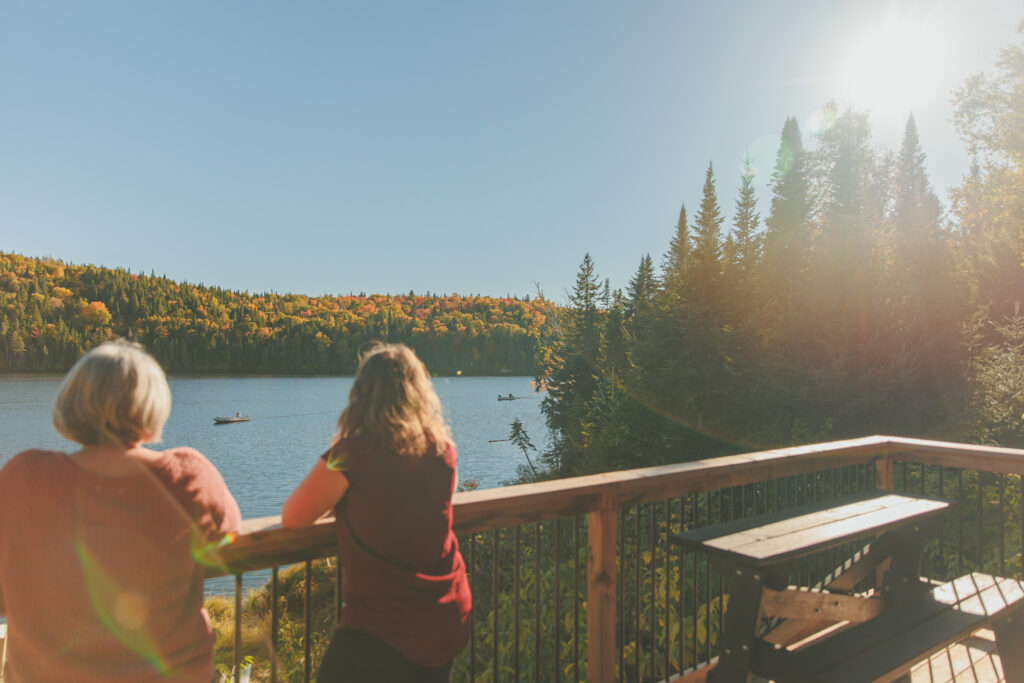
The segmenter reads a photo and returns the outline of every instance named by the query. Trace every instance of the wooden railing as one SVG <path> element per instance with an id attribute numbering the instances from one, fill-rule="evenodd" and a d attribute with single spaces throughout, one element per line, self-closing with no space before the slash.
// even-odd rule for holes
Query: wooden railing
<path id="1" fill-rule="evenodd" d="M 678 464 L 459 493 L 453 502 L 456 533 L 472 542 L 482 532 L 493 532 L 493 575 L 488 587 L 494 601 L 491 669 L 484 676 L 475 672 L 477 652 L 469 652 L 469 677 L 498 681 L 498 574 L 500 529 L 515 528 L 515 567 L 511 575 L 515 583 L 515 673 L 506 677 L 518 680 L 665 680 L 705 663 L 713 657 L 712 604 L 715 600 L 710 569 L 697 558 L 670 555 L 665 539 L 669 532 L 863 488 L 912 489 L 934 495 L 974 501 L 975 489 L 980 523 L 998 506 L 998 552 L 970 546 L 975 557 L 965 557 L 963 515 L 944 537 L 946 557 L 930 570 L 940 579 L 955 564 L 997 562 L 1005 575 L 1021 576 L 1021 550 L 1024 546 L 1024 450 L 989 447 L 881 436 L 743 454 Z M 554 547 L 560 548 L 559 534 L 564 518 L 575 518 L 580 539 L 586 534 L 585 585 L 573 596 L 575 612 L 585 609 L 585 630 L 575 642 L 577 649 L 585 634 L 585 649 L 565 676 L 556 643 L 551 671 L 540 670 L 541 525 L 554 520 Z M 333 524 L 326 519 L 305 530 L 281 529 L 278 516 L 246 520 L 238 539 L 223 551 L 224 568 L 207 572 L 210 577 L 274 568 L 275 611 L 278 567 L 307 561 L 306 592 L 309 596 L 309 561 L 337 555 Z M 536 604 L 535 660 L 533 676 L 519 670 L 520 633 L 519 558 L 520 527 L 535 524 Z M 312 671 L 307 605 L 304 674 L 307 680 Z M 555 556 L 555 622 L 567 610 L 557 606 L 561 571 Z M 240 580 L 236 582 L 236 666 L 239 660 Z M 663 600 L 664 625 L 654 626 L 656 592 Z M 626 598 L 621 574 L 629 572 L 635 596 Z M 641 638 L 641 612 L 647 615 L 651 635 Z M 703 622 L 704 641 L 698 652 L 696 622 Z M 718 606 L 724 601 L 724 584 L 717 578 Z M 649 546 L 649 556 L 641 560 L 641 537 Z M 670 636 L 675 619 L 679 657 Z M 641 571 L 649 588 L 649 597 L 641 592 Z M 669 575 L 678 580 L 679 591 L 670 590 Z M 650 522 L 650 534 L 641 528 L 641 516 Z M 1019 502 L 1012 510 L 1003 510 L 1011 499 Z M 583 547 L 569 552 L 575 563 Z M 668 597 L 678 594 L 678 611 Z M 473 577 L 475 590 L 485 577 Z M 691 643 L 685 641 L 688 628 L 693 631 Z M 625 622 L 627 608 L 635 625 Z M 482 649 L 474 639 L 469 651 Z M 698 574 L 706 587 L 698 591 Z M 471 574 L 479 560 L 470 561 Z M 276 639 L 276 610 L 272 638 Z"/>
<path id="2" fill-rule="evenodd" d="M 895 462 L 1024 476 L 1024 451 L 883 436 L 871 437 L 737 455 L 686 463 L 460 493 L 455 496 L 455 526 L 459 535 L 579 515 L 587 516 L 586 624 L 587 678 L 596 682 L 616 679 L 617 517 L 619 510 L 638 504 L 750 485 L 858 465 L 873 465 L 876 487 L 890 489 L 895 488 Z M 335 535 L 328 520 L 304 530 L 281 530 L 278 517 L 247 520 L 242 534 L 224 556 L 234 573 L 335 555 Z"/>

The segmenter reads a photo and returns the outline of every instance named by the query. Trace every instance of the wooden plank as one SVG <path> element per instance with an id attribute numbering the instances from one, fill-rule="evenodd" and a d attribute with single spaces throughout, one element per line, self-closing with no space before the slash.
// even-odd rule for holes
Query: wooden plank
<path id="1" fill-rule="evenodd" d="M 763 636 L 761 641 L 782 647 L 788 647 L 834 626 L 837 622 L 826 620 L 806 619 L 795 618 L 785 620 Z"/>
<path id="2" fill-rule="evenodd" d="M 908 672 L 913 664 L 963 639 L 978 629 L 1005 618 L 1009 612 L 1024 606 L 1024 583 L 1009 579 L 997 579 L 976 573 L 936 588 L 929 594 L 893 609 L 877 618 L 861 624 L 795 653 L 779 653 L 761 648 L 769 673 L 779 680 L 827 681 L 833 683 L 873 680 Z"/>
<path id="3" fill-rule="evenodd" d="M 862 581 L 872 574 L 879 563 L 891 554 L 891 542 L 893 537 L 891 533 L 884 533 L 856 553 L 841 566 L 836 569 L 822 581 L 824 589 L 834 592 L 849 593 Z"/>
<path id="4" fill-rule="evenodd" d="M 725 522 L 677 533 L 672 536 L 671 541 L 696 546 L 714 538 L 724 538 L 734 535 L 766 536 L 770 534 L 778 535 L 797 529 L 805 528 L 806 522 L 799 518 L 831 510 L 848 505 L 855 509 L 862 505 L 864 510 L 873 510 L 884 504 L 879 500 L 895 495 L 886 492 L 869 491 L 849 496 L 806 504 L 769 513 Z M 831 518 L 839 518 L 847 514 L 846 512 L 833 512 Z M 900 499 L 890 499 L 893 502 Z"/>
<path id="5" fill-rule="evenodd" d="M 1024 475 L 1024 450 L 1018 449 L 955 443 L 897 437 L 884 437 L 885 443 L 884 450 L 886 454 L 899 455 L 897 459 L 911 462 L 977 470 L 989 472 Z"/>
<path id="6" fill-rule="evenodd" d="M 688 670 L 679 675 L 668 678 L 668 683 L 706 683 L 709 672 L 713 670 L 718 661 L 716 656 L 707 664 L 698 668 Z"/>
<path id="7" fill-rule="evenodd" d="M 885 602 L 879 598 L 868 598 L 820 592 L 803 591 L 794 588 L 781 591 L 764 589 L 761 604 L 763 616 L 791 619 L 825 619 L 836 622 L 841 621 L 862 622 L 879 615 L 887 608 Z"/>
<path id="8" fill-rule="evenodd" d="M 781 513 L 755 517 L 673 535 L 673 541 L 745 564 L 761 567 L 834 546 L 856 538 L 875 534 L 910 524 L 922 524 L 931 518 L 941 515 L 949 506 L 947 501 L 891 494 L 876 493 L 812 506 L 805 506 Z"/>
<path id="9" fill-rule="evenodd" d="M 613 681 L 615 676 L 616 608 L 617 509 L 612 508 L 590 513 L 588 517 L 588 558 L 587 569 L 588 591 L 587 616 L 587 679 L 595 681 Z"/>
<path id="10" fill-rule="evenodd" d="M 764 562 L 807 553 L 860 537 L 876 534 L 894 528 L 924 522 L 928 517 L 940 514 L 948 507 L 948 503 L 937 501 L 921 501 L 920 504 L 908 504 L 865 512 L 859 512 L 848 518 L 826 520 L 816 517 L 807 520 L 808 526 L 801 529 L 790 529 L 783 534 L 775 535 L 773 529 L 766 529 L 766 535 L 731 542 L 708 541 L 706 546 Z"/>

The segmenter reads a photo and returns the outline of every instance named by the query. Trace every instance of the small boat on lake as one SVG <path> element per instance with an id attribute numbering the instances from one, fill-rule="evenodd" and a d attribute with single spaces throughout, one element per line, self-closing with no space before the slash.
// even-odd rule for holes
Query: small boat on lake
<path id="1" fill-rule="evenodd" d="M 515 397 L 511 392 L 506 396 L 502 396 L 500 393 L 497 398 L 498 401 L 508 401 L 515 400 L 519 397 Z"/>
<path id="2" fill-rule="evenodd" d="M 215 425 L 227 424 L 250 421 L 249 416 L 243 415 L 239 412 L 234 416 L 217 416 L 213 418 Z"/>

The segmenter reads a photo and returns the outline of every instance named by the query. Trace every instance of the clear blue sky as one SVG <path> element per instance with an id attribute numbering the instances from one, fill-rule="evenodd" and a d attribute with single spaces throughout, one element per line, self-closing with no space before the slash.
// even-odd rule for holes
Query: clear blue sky
<path id="1" fill-rule="evenodd" d="M 714 160 L 722 209 L 731 218 L 742 157 L 748 150 L 759 167 L 758 186 L 763 204 L 779 133 L 787 115 L 796 115 L 812 147 L 815 112 L 832 97 L 871 110 L 877 142 L 895 148 L 910 108 L 917 120 L 934 185 L 942 198 L 966 170 L 967 158 L 950 122 L 950 93 L 971 73 L 988 69 L 1024 14 L 1019 2 L 886 2 L 874 0 L 747 2 L 660 1 L 642 2 L 186 2 L 64 2 L 5 0 L 0 6 L 0 250 L 163 274 L 175 279 L 252 291 L 533 294 L 537 282 L 548 297 L 562 301 L 584 252 L 590 251 L 601 275 L 622 288 L 645 252 L 661 262 L 682 201 L 695 212 L 707 163 Z"/>

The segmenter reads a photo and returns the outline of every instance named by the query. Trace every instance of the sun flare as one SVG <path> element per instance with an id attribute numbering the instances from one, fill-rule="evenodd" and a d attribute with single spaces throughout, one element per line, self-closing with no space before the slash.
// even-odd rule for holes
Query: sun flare
<path id="1" fill-rule="evenodd" d="M 848 53 L 842 73 L 842 96 L 854 107 L 867 109 L 879 117 L 905 118 L 915 107 L 919 107 L 935 94 L 943 68 L 942 38 L 939 31 L 924 21 L 916 21 L 905 18 L 890 18 L 866 33 Z"/>

